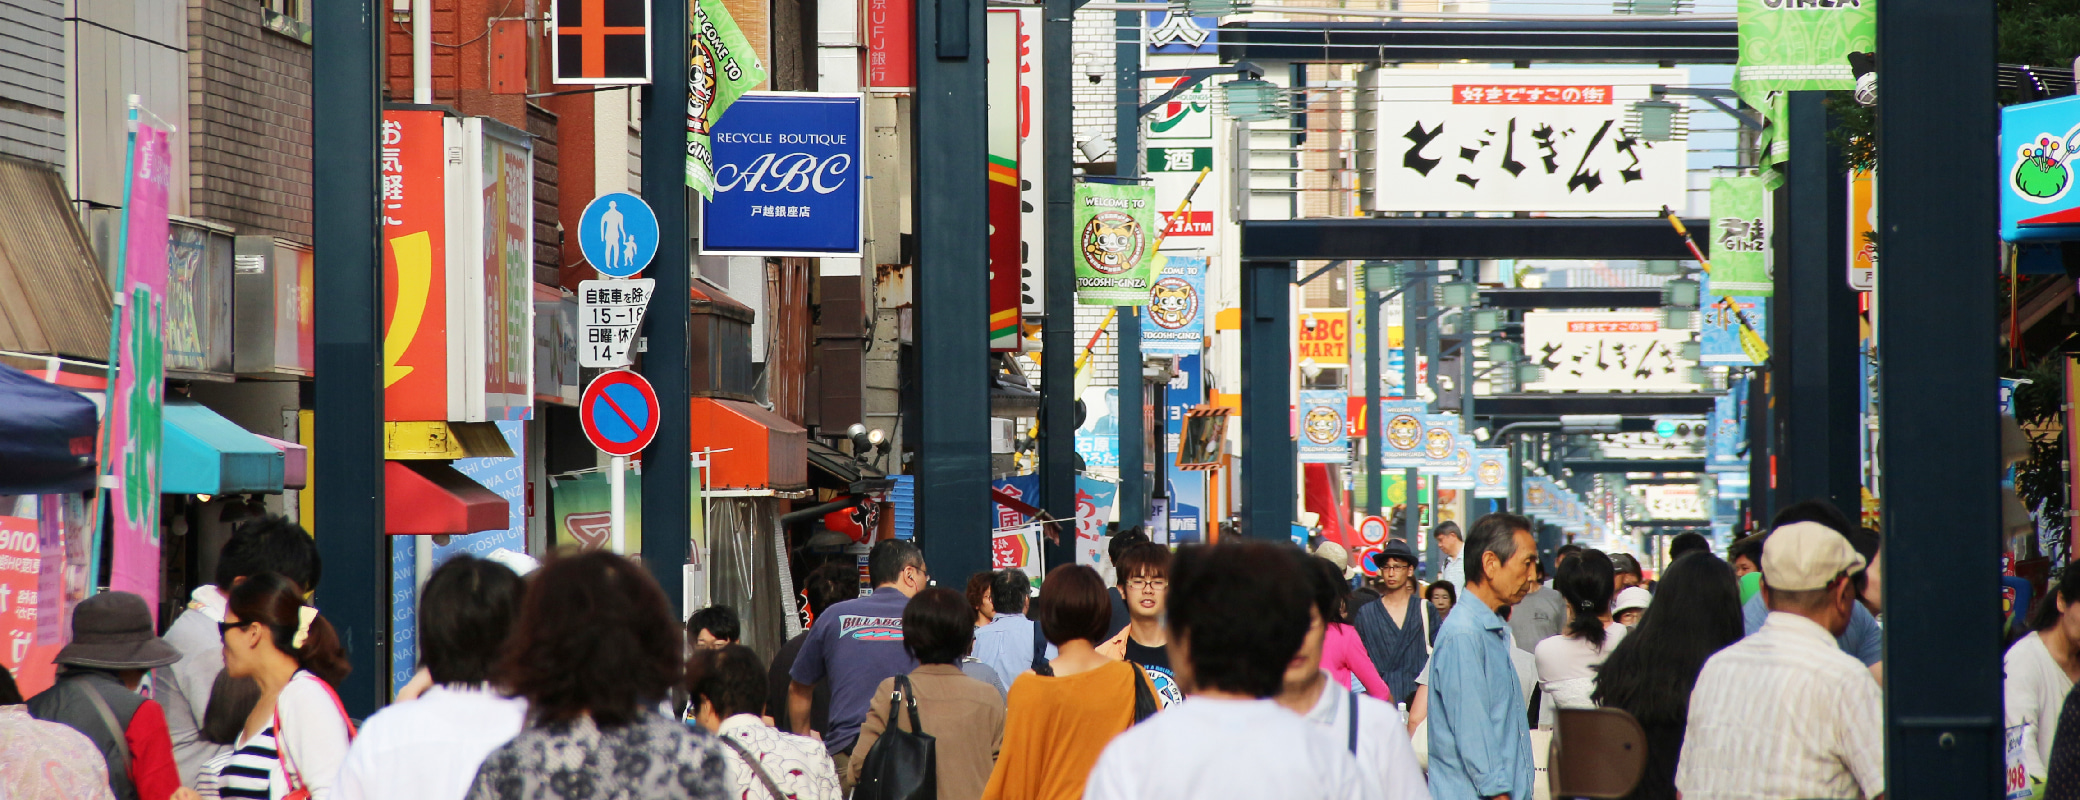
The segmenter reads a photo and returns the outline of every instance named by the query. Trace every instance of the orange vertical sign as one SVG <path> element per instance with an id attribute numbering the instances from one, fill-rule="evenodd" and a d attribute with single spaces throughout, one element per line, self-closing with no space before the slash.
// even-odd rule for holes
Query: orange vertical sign
<path id="1" fill-rule="evenodd" d="M 384 354 L 385 419 L 392 421 L 448 420 L 448 384 L 447 299 L 445 270 L 446 221 L 443 111 L 385 110 L 381 134 L 382 221 L 385 246 L 384 303 Z"/>

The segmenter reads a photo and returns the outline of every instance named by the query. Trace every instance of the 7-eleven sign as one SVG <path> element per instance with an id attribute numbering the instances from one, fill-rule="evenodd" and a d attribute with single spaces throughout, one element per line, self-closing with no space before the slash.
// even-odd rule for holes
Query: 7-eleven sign
<path id="1" fill-rule="evenodd" d="M 554 45 L 552 49 L 554 84 L 622 85 L 650 83 L 650 47 L 651 16 L 648 0 L 554 0 L 549 22 Z"/>

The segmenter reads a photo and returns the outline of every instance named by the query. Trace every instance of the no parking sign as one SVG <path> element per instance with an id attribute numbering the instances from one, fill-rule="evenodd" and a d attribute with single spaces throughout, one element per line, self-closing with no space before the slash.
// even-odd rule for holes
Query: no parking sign
<path id="1" fill-rule="evenodd" d="M 587 385 L 580 402 L 581 423 L 584 433 L 595 446 L 612 456 L 630 456 L 644 449 L 656 435 L 660 418 L 656 395 L 650 383 L 638 373 L 621 370 L 604 373 Z"/>

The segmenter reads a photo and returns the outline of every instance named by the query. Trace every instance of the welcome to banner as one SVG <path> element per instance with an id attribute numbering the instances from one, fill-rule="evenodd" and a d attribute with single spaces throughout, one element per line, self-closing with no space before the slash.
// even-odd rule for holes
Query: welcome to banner
<path id="1" fill-rule="evenodd" d="M 715 125 L 739 96 L 756 88 L 768 76 L 751 45 L 720 0 L 699 0 L 694 5 L 689 51 L 687 117 L 687 164 L 686 185 L 695 189 L 708 201 L 713 201 L 716 183 L 710 139 Z"/>
<path id="2" fill-rule="evenodd" d="M 1156 237 L 1153 187 L 1142 185 L 1122 185 L 1085 182 L 1077 186 L 1074 198 L 1074 223 L 1076 227 L 1076 276 L 1079 305 L 1136 306 L 1149 302 Z"/>

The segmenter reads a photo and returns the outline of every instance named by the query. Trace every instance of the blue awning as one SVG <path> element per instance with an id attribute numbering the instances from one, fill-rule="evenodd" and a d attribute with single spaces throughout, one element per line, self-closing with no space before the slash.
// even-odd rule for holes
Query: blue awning
<path id="1" fill-rule="evenodd" d="M 277 493 L 284 489 L 284 456 L 281 450 L 193 400 L 167 400 L 164 407 L 160 461 L 161 494 L 223 494 L 253 492 Z"/>

